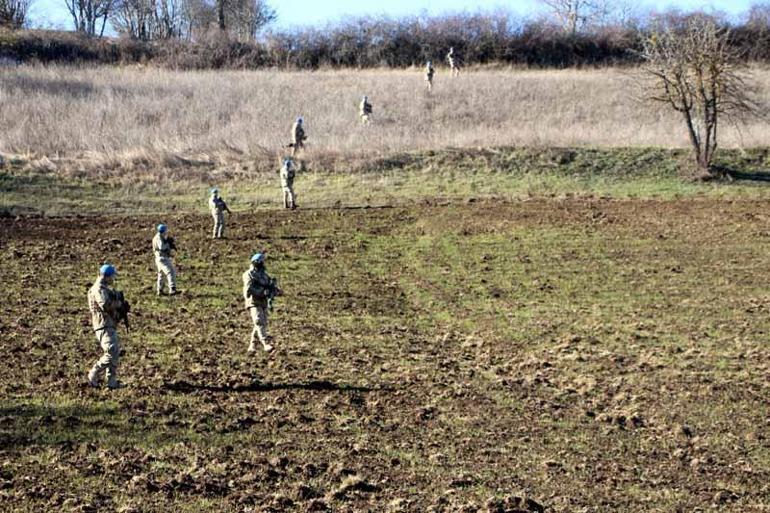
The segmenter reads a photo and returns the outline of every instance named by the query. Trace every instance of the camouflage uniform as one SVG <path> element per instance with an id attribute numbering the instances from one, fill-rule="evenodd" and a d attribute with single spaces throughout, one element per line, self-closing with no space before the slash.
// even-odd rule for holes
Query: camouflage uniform
<path id="1" fill-rule="evenodd" d="M 450 67 L 450 73 L 454 76 L 459 76 L 460 72 L 460 60 L 458 55 L 454 53 L 454 48 L 450 46 L 450 49 L 446 57 Z"/>
<path id="2" fill-rule="evenodd" d="M 361 120 L 363 124 L 369 124 L 371 120 L 372 109 L 372 105 L 368 101 L 368 97 L 364 96 L 360 104 L 359 109 L 359 113 Z"/>
<path id="3" fill-rule="evenodd" d="M 427 62 L 425 73 L 425 80 L 427 84 L 427 90 L 432 92 L 433 79 L 435 71 L 430 61 Z"/>
<path id="4" fill-rule="evenodd" d="M 293 189 L 293 184 L 295 176 L 295 166 L 292 160 L 287 159 L 280 170 L 281 186 L 282 186 L 284 201 L 284 208 L 296 209 L 295 196 Z"/>
<path id="5" fill-rule="evenodd" d="M 156 290 L 159 295 L 163 292 L 163 278 L 166 277 L 170 293 L 175 295 L 176 291 L 176 271 L 171 258 L 171 249 L 167 238 L 160 233 L 157 233 L 153 239 L 152 244 L 157 270 L 157 286 Z"/>
<path id="6" fill-rule="evenodd" d="M 213 193 L 209 200 L 209 208 L 214 220 L 214 225 L 212 237 L 215 238 L 222 238 L 224 230 L 224 211 L 230 212 L 228 207 L 224 200 Z"/>
<path id="7" fill-rule="evenodd" d="M 117 311 L 121 308 L 121 303 L 115 293 L 108 285 L 103 276 L 99 276 L 88 292 L 88 303 L 92 319 L 92 326 L 103 353 L 102 357 L 95 363 L 88 375 L 89 382 L 93 385 L 97 386 L 102 373 L 106 373 L 108 387 L 113 388 L 118 387 L 117 372 L 120 355 L 120 347 L 116 329 L 116 323 Z"/>
<path id="8" fill-rule="evenodd" d="M 272 287 L 274 287 L 274 282 L 267 273 L 264 266 L 258 266 L 252 265 L 250 269 L 245 272 L 242 277 L 243 281 L 243 293 L 246 309 L 249 310 L 253 323 L 253 328 L 248 351 L 253 353 L 256 349 L 255 342 L 258 338 L 266 351 L 272 350 L 272 345 L 269 343 L 273 340 L 268 334 L 268 302 L 267 295 Z"/>
<path id="9" fill-rule="evenodd" d="M 292 156 L 296 156 L 296 155 L 299 150 L 304 148 L 304 142 L 307 138 L 304 129 L 302 121 L 298 120 L 292 125 Z"/>

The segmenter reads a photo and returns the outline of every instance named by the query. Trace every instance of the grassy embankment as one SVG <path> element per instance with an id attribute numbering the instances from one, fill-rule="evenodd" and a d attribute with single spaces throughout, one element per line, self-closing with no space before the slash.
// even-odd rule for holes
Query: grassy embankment
<path id="1" fill-rule="evenodd" d="M 720 164 L 737 171 L 738 180 L 707 183 L 691 182 L 679 177 L 679 170 L 687 164 L 688 154 L 683 150 L 637 149 L 518 149 L 502 148 L 483 150 L 448 150 L 404 154 L 371 162 L 345 173 L 308 170 L 299 174 L 295 186 L 301 205 L 311 207 L 399 205 L 423 201 L 463 201 L 488 198 L 511 200 L 542 197 L 588 196 L 626 198 L 673 198 L 699 196 L 722 197 L 766 197 L 766 170 L 770 164 L 766 150 L 722 152 Z M 253 171 L 256 165 L 241 167 L 237 173 L 231 168 L 202 170 L 195 168 L 178 167 L 169 175 L 159 174 L 155 183 L 120 173 L 107 174 L 103 177 L 67 177 L 25 169 L 25 164 L 8 161 L 0 177 L 0 207 L 7 215 L 30 214 L 61 215 L 112 213 L 161 213 L 171 211 L 205 211 L 208 188 L 216 184 L 235 211 L 269 208 L 280 204 L 281 192 L 277 173 Z"/>

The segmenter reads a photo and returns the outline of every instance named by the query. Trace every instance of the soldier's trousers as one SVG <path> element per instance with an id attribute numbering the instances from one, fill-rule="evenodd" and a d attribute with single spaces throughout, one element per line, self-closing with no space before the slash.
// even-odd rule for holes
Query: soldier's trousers
<path id="1" fill-rule="evenodd" d="M 214 220 L 213 238 L 220 238 L 223 236 L 224 228 L 224 213 L 220 211 L 211 212 Z"/>
<path id="2" fill-rule="evenodd" d="M 157 292 L 163 292 L 163 280 L 165 275 L 168 286 L 170 292 L 176 292 L 176 271 L 170 257 L 161 257 L 156 259 L 157 275 Z"/>
<path id="3" fill-rule="evenodd" d="M 283 185 L 284 205 L 285 208 L 296 208 L 295 199 L 295 195 L 293 189 L 291 185 Z"/>
<path id="4" fill-rule="evenodd" d="M 370 124 L 371 120 L 371 118 L 369 114 L 362 114 L 360 115 L 362 124 L 366 125 Z"/>
<path id="5" fill-rule="evenodd" d="M 95 332 L 98 341 L 103 352 L 102 356 L 93 366 L 89 374 L 93 376 L 98 380 L 101 378 L 101 373 L 106 372 L 107 386 L 114 387 L 117 383 L 117 371 L 120 355 L 120 347 L 118 337 L 115 329 L 108 327 Z"/>
<path id="6" fill-rule="evenodd" d="M 253 322 L 253 328 L 250 343 L 252 347 L 258 339 L 261 342 L 263 346 L 267 345 L 271 339 L 268 333 L 268 315 L 267 308 L 263 306 L 249 307 L 249 312 Z"/>

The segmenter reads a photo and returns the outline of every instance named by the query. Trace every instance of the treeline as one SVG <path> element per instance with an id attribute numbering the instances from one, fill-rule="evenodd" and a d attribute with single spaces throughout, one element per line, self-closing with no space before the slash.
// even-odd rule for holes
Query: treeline
<path id="1" fill-rule="evenodd" d="M 181 69 L 257 68 L 268 67 L 311 69 L 326 67 L 352 67 L 357 68 L 422 66 L 428 59 L 441 64 L 449 47 L 454 47 L 464 65 L 497 63 L 538 67 L 565 67 L 629 65 L 637 62 L 637 51 L 658 20 L 599 26 L 583 31 L 565 31 L 562 27 L 543 21 L 518 22 L 506 14 L 458 14 L 426 18 L 368 18 L 354 19 L 321 28 L 300 28 L 268 31 L 254 40 L 235 37 L 229 32 L 209 30 L 195 38 L 168 38 L 148 40 L 136 37 L 98 38 L 72 32 L 0 30 L 0 59 L 22 62 L 106 63 L 147 63 Z M 725 29 L 730 29 L 732 42 L 748 60 L 770 62 L 770 8 L 747 17 L 744 23 L 736 25 L 720 20 Z M 689 14 L 669 13 L 667 23 L 686 18 Z"/>

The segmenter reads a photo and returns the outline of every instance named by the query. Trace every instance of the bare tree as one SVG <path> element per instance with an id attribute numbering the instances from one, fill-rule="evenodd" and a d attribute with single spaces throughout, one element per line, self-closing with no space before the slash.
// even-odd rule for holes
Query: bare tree
<path id="1" fill-rule="evenodd" d="M 123 0 L 114 10 L 111 18 L 111 22 L 116 31 L 135 39 L 148 40 L 168 39 L 181 36 L 183 24 L 183 8 L 181 0 Z"/>
<path id="2" fill-rule="evenodd" d="M 257 35 L 260 29 L 277 19 L 276 11 L 264 0 L 216 0 L 217 19 L 219 30 L 227 32 L 237 39 L 244 41 L 253 40 Z"/>
<path id="3" fill-rule="evenodd" d="M 64 0 L 68 10 L 74 22 L 75 30 L 83 33 L 89 36 L 95 36 L 98 32 L 99 37 L 103 36 L 107 21 L 117 3 L 117 0 Z"/>
<path id="4" fill-rule="evenodd" d="M 27 15 L 31 4 L 31 0 L 0 0 L 0 27 L 8 27 L 14 29 L 18 29 L 23 27 L 27 20 Z"/>
<path id="5" fill-rule="evenodd" d="M 587 26 L 602 20 L 609 14 L 609 2 L 606 0 L 538 0 L 543 4 L 551 11 L 565 30 L 571 34 L 575 34 Z"/>
<path id="6" fill-rule="evenodd" d="M 713 176 L 712 162 L 717 146 L 718 131 L 720 120 L 724 117 L 737 122 L 758 111 L 758 105 L 752 98 L 752 88 L 745 73 L 745 63 L 734 47 L 729 44 L 729 31 L 719 26 L 713 18 L 705 15 L 695 15 L 679 20 L 669 20 L 645 40 L 641 56 L 644 62 L 643 71 L 650 80 L 647 99 L 665 104 L 682 115 L 698 167 L 705 177 Z"/>

